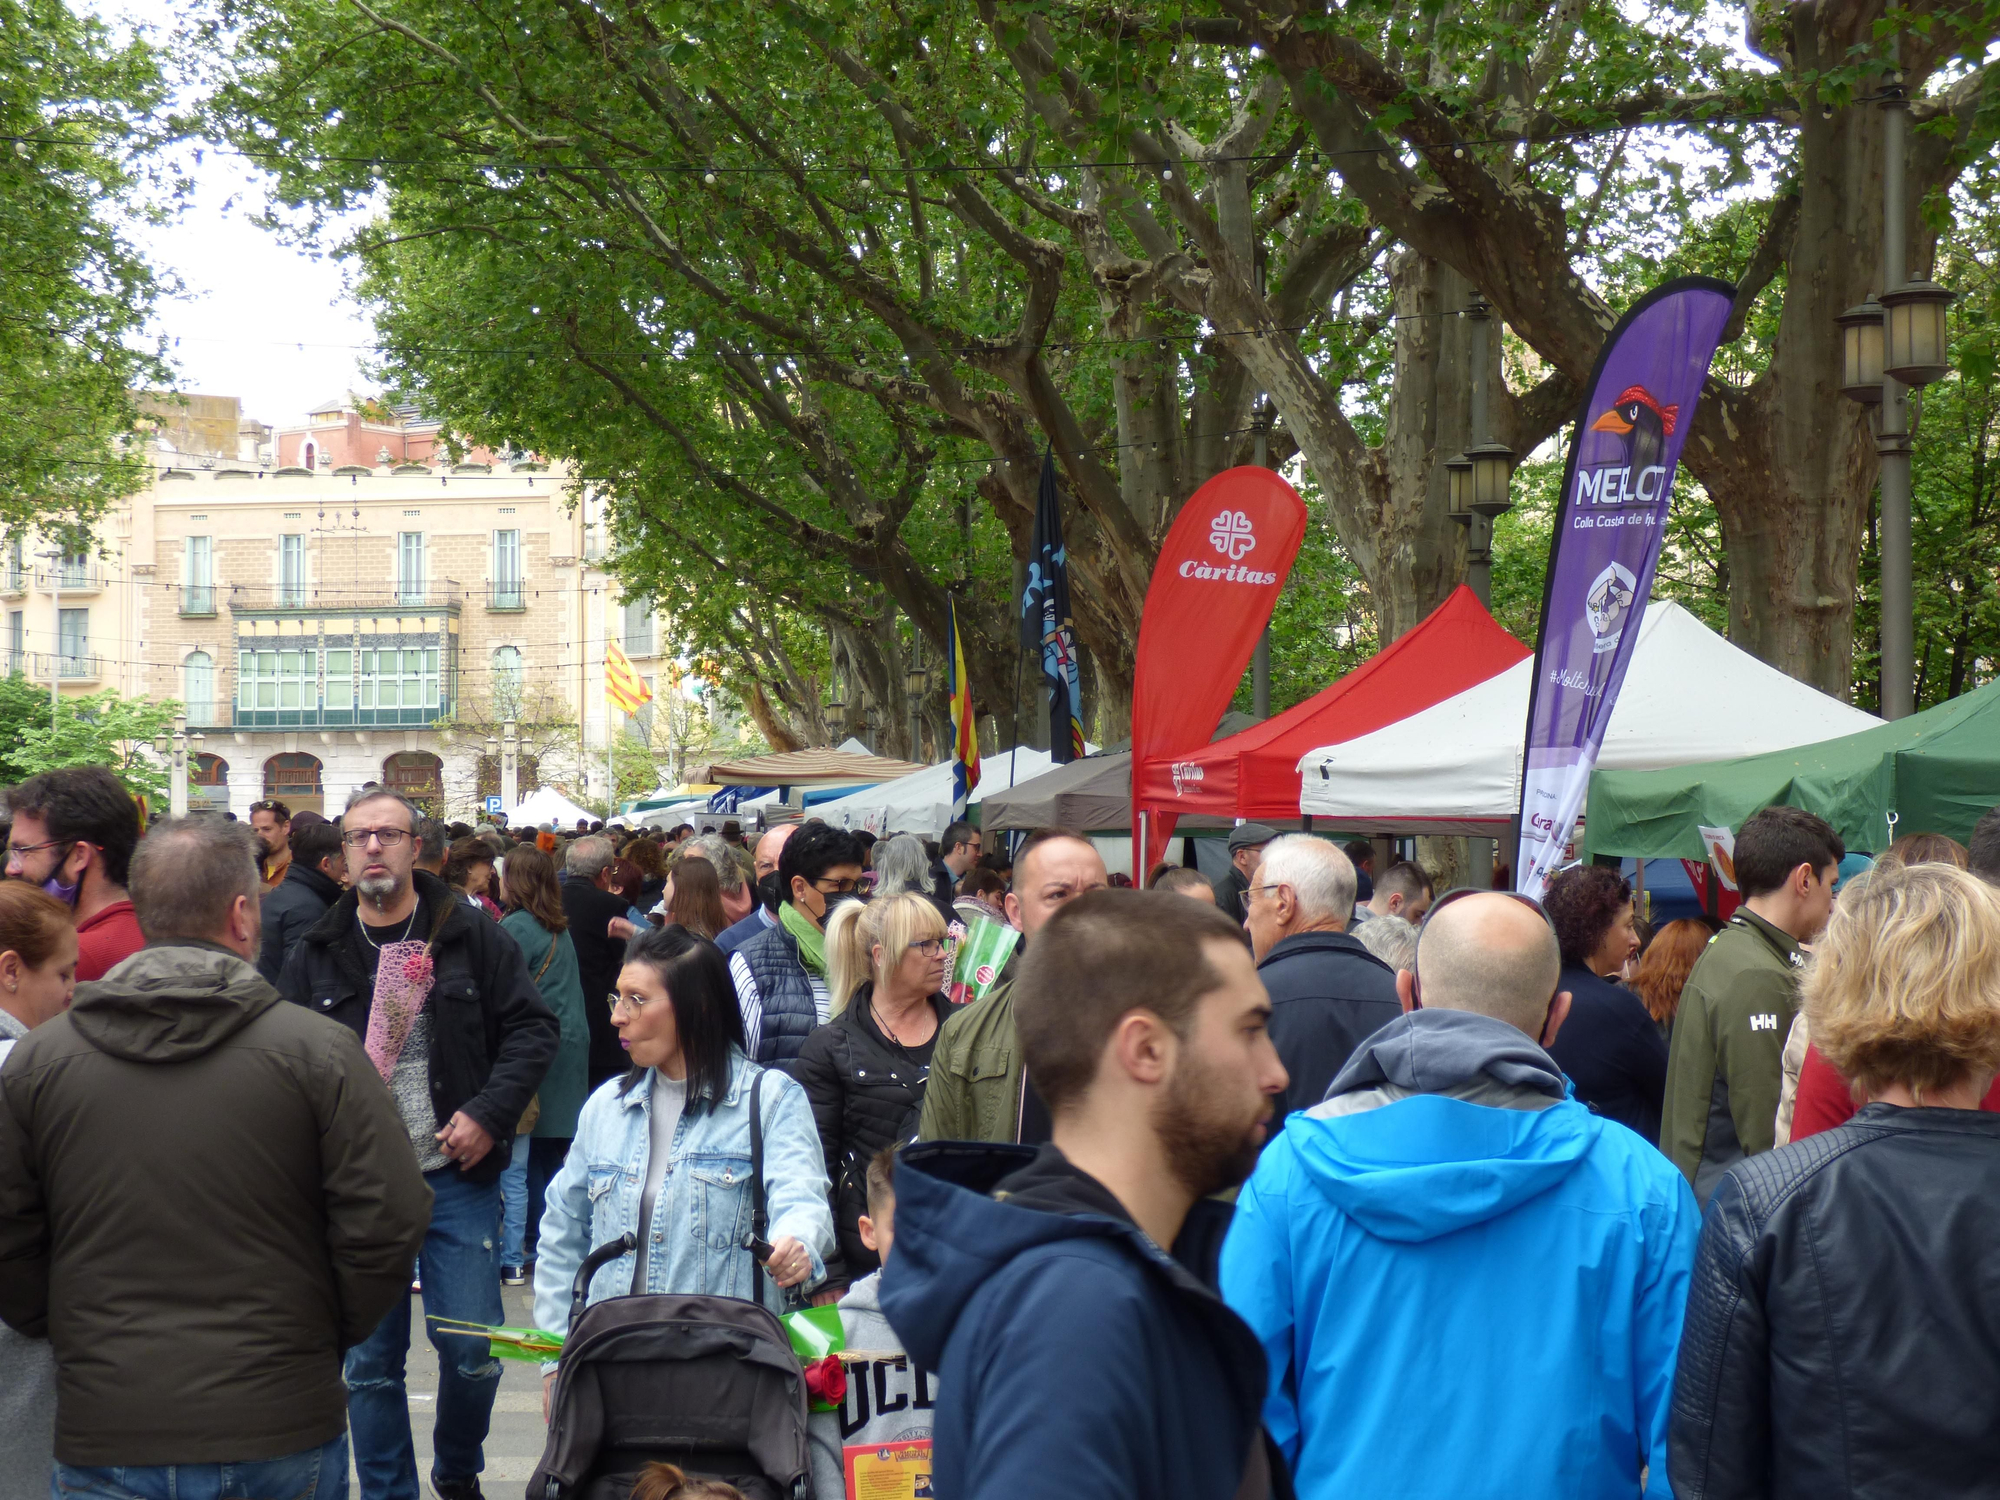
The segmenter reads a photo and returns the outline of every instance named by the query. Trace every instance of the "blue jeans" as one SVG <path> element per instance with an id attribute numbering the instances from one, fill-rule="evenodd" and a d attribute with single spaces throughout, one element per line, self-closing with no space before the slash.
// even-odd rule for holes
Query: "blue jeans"
<path id="1" fill-rule="evenodd" d="M 502 1171 L 500 1179 L 503 1206 L 502 1215 L 500 1264 L 504 1267 L 520 1267 L 525 1265 L 524 1236 L 528 1221 L 528 1174 L 531 1137 L 523 1132 L 513 1138 L 509 1163 Z"/>
<path id="2" fill-rule="evenodd" d="M 51 1477 L 51 1500 L 346 1500 L 348 1493 L 348 1439 L 344 1432 L 325 1445 L 276 1459 L 243 1463 L 91 1468 L 56 1464 Z"/>
<path id="3" fill-rule="evenodd" d="M 439 1358 L 440 1374 L 433 1443 L 435 1475 L 450 1482 L 476 1478 L 483 1469 L 483 1450 L 502 1370 L 482 1339 L 441 1333 L 432 1320 L 440 1318 L 498 1325 L 503 1317 L 496 1249 L 500 1204 L 499 1183 L 470 1183 L 455 1166 L 425 1174 L 436 1198 L 419 1257 L 426 1330 Z M 399 1301 L 367 1340 L 347 1352 L 344 1371 L 355 1462 L 363 1500 L 418 1500 L 418 1480 L 404 1372 L 411 1336 L 409 1302 Z"/>

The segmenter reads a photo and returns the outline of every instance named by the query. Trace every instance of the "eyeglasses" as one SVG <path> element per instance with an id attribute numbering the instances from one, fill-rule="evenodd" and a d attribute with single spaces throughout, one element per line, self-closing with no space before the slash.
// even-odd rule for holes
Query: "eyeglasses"
<path id="1" fill-rule="evenodd" d="M 928 958 L 936 958 L 949 951 L 951 945 L 948 939 L 938 938 L 930 938 L 912 942 L 908 947 Z"/>
<path id="2" fill-rule="evenodd" d="M 393 828 L 374 828 L 350 830 L 342 832 L 342 842 L 347 848 L 360 849 L 373 839 L 384 849 L 396 848 L 412 836 L 409 830 Z"/>
<path id="3" fill-rule="evenodd" d="M 282 819 L 286 816 L 283 803 L 271 800 L 262 800 L 252 803 L 248 811 L 253 815 L 257 813 L 269 813 Z"/>
<path id="4" fill-rule="evenodd" d="M 17 860 L 24 856 L 61 845 L 70 841 L 58 839 L 51 839 L 37 844 L 19 845 L 10 843 L 7 847 L 6 854 L 9 861 Z"/>
<path id="5" fill-rule="evenodd" d="M 1238 895 L 1239 915 L 1247 918 L 1252 897 L 1257 894 L 1287 888 L 1286 883 L 1274 882 L 1259 886 L 1248 887 Z"/>
<path id="6" fill-rule="evenodd" d="M 636 1016 L 654 997 L 624 993 L 615 991 L 606 997 L 607 1005 L 614 1016 L 622 1002 Z"/>
<path id="7" fill-rule="evenodd" d="M 858 889 L 859 881 L 851 878 L 819 878 L 812 882 L 815 889 L 825 894 L 848 894 Z"/>

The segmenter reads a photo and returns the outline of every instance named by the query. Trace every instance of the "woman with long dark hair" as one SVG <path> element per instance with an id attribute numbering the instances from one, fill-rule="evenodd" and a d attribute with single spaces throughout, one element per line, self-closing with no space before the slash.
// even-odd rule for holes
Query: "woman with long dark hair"
<path id="1" fill-rule="evenodd" d="M 578 961 L 550 856 L 535 848 L 520 848 L 506 858 L 501 886 L 509 911 L 500 924 L 521 949 L 530 974 L 560 1024 L 559 1048 L 536 1094 L 538 1113 L 529 1131 L 521 1241 L 515 1240 L 511 1214 L 503 1219 L 502 1280 L 507 1284 L 522 1284 L 525 1261 L 532 1258 L 534 1228 L 546 1190 L 567 1152 L 587 1090 L 589 1034 Z M 519 1255 L 509 1260 L 518 1243 Z"/>
<path id="2" fill-rule="evenodd" d="M 604 998 L 632 1066 L 628 1074 L 600 1085 L 583 1107 L 568 1158 L 548 1192 L 535 1277 L 536 1324 L 553 1330 L 566 1327 L 573 1279 L 588 1251 L 630 1232 L 639 1247 L 597 1272 L 589 1287 L 590 1301 L 636 1292 L 728 1295 L 781 1304 L 777 1289 L 806 1288 L 821 1281 L 835 1242 L 820 1142 L 804 1090 L 789 1076 L 760 1068 L 744 1056 L 742 1018 L 725 961 L 712 943 L 677 925 L 642 931 L 628 945 L 616 992 Z M 761 1268 L 746 1245 L 752 1214 L 750 1112 L 754 1092 L 761 1122 L 770 1255 Z"/>

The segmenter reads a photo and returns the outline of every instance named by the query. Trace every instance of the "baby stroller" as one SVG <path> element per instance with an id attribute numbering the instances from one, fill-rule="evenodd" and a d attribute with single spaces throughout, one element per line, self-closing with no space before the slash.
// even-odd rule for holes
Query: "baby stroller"
<path id="1" fill-rule="evenodd" d="M 806 1500 L 810 1492 L 806 1382 L 783 1325 L 767 1307 L 746 1299 L 699 1295 L 628 1295 L 585 1306 L 594 1273 L 636 1247 L 630 1233 L 591 1251 L 576 1276 L 568 1328 L 553 1395 L 545 1452 L 525 1491 L 529 1500 L 625 1500 L 638 1473 L 651 1461 L 670 1461 L 692 1476 L 721 1479 L 738 1487 L 749 1500 Z M 768 1256 L 759 1113 L 752 1097 L 752 1230 L 745 1248 L 760 1258 Z"/>

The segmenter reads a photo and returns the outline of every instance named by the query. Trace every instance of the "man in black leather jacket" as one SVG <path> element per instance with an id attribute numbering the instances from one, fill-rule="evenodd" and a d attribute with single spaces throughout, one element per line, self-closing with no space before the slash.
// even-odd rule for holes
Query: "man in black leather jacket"
<path id="1" fill-rule="evenodd" d="M 1977 1110 L 2000 1062 L 2000 898 L 1967 873 L 1933 864 L 1875 871 L 1846 893 L 1805 977 L 1803 997 L 1815 1046 L 1871 1099 L 1847 1124 L 1731 1166 L 1712 1197 L 1700 1239 L 1675 1385 L 1668 1467 L 1677 1500 L 1817 1500 L 1993 1496 L 2000 1487 L 2000 1142 L 2000 1116 Z"/>

